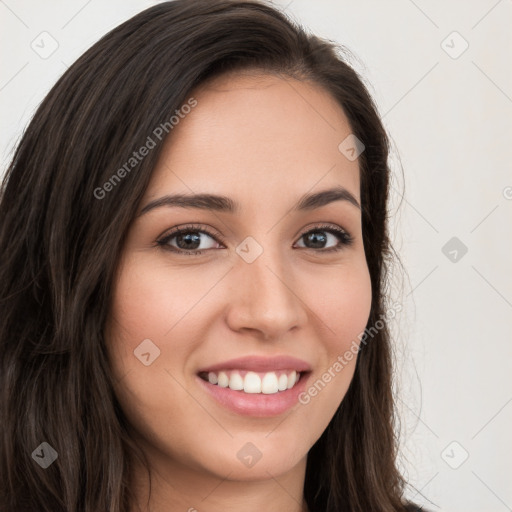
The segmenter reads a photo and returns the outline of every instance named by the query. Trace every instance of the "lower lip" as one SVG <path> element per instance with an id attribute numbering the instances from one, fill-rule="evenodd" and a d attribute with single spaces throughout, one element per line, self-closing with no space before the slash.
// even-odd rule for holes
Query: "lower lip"
<path id="1" fill-rule="evenodd" d="M 271 394 L 256 393 L 252 394 L 221 387 L 210 383 L 197 376 L 200 383 L 204 388 L 218 403 L 236 413 L 241 415 L 257 417 L 267 417 L 276 416 L 283 413 L 291 408 L 298 403 L 298 396 L 304 391 L 310 372 L 302 374 L 299 381 L 293 388 Z"/>

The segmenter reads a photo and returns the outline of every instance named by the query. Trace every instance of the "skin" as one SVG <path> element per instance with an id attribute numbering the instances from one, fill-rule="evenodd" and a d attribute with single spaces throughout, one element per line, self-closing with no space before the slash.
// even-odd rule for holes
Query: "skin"
<path id="1" fill-rule="evenodd" d="M 340 142 L 352 132 L 343 110 L 328 93 L 318 85 L 276 76 L 249 73 L 224 75 L 192 92 L 199 104 L 172 129 L 139 210 L 149 202 L 169 193 L 219 193 L 240 202 L 241 213 L 231 213 L 166 206 L 154 209 L 133 220 L 122 254 L 107 328 L 109 354 L 117 381 L 116 394 L 131 426 L 152 467 L 152 491 L 148 509 L 148 481 L 143 469 L 136 465 L 133 485 L 140 510 L 152 512 L 187 511 L 230 512 L 265 510 L 270 512 L 307 510 L 302 499 L 307 453 L 324 431 L 347 391 L 356 365 L 356 356 L 306 405 L 300 404 L 276 417 L 254 418 L 236 414 L 216 403 L 199 385 L 196 373 L 202 367 L 244 355 L 292 355 L 311 363 L 313 384 L 343 354 L 366 326 L 371 309 L 371 284 L 362 241 L 361 210 L 347 201 L 336 201 L 311 211 L 293 212 L 292 208 L 302 195 L 341 185 L 350 191 L 360 204 L 359 161 L 350 161 L 337 149 Z M 202 224 L 193 232 L 200 235 L 202 255 L 170 252 L 155 242 L 177 225 Z M 303 235 L 321 223 L 344 228 L 355 239 L 350 247 L 341 245 L 341 251 L 326 253 L 326 249 L 340 244 L 337 236 L 321 231 L 328 239 L 315 247 Z M 234 250 L 247 236 L 253 236 L 264 252 L 250 265 Z M 134 350 L 146 338 L 160 349 L 160 356 L 146 367 L 134 356 Z M 247 442 L 253 443 L 263 455 L 251 469 L 241 463 L 236 454 Z M 218 240 L 198 231 L 203 225 L 224 238 Z M 168 241 L 179 252 L 178 238 Z"/>

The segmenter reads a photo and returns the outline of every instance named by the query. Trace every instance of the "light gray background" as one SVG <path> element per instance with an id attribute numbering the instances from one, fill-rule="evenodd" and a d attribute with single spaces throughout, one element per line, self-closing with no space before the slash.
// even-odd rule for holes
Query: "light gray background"
<path id="1" fill-rule="evenodd" d="M 365 2 L 284 0 L 275 3 L 318 35 L 346 45 L 360 59 L 352 64 L 367 80 L 394 143 L 392 205 L 394 244 L 407 270 L 402 290 L 399 273 L 394 297 L 405 307 L 392 326 L 396 343 L 397 369 L 397 399 L 402 416 L 401 434 L 402 444 L 401 464 L 411 484 L 408 495 L 431 510 L 459 512 L 502 512 L 512 509 L 512 277 L 512 163 L 512 0 L 450 1 L 402 0 Z M 0 130 L 0 155 L 3 173 L 16 141 L 41 100 L 65 69 L 84 51 L 109 30 L 155 2 L 139 0 L 28 1 L 0 0 L 1 45 L 0 96 L 2 119 Z M 456 236 L 455 246 L 443 247 Z M 406 195 L 398 209 L 404 185 Z M 467 247 L 467 254 L 461 252 L 461 243 Z"/>

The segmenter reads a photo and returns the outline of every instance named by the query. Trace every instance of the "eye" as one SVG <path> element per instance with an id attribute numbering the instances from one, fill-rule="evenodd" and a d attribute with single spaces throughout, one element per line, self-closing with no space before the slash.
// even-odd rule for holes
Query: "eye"
<path id="1" fill-rule="evenodd" d="M 352 244 L 354 240 L 348 232 L 341 228 L 335 226 L 325 225 L 323 226 L 318 226 L 311 230 L 303 234 L 299 240 L 306 240 L 308 244 L 313 246 L 301 246 L 306 249 L 321 250 L 318 252 L 327 252 L 338 251 Z M 339 244 L 326 248 L 322 245 L 332 242 L 336 242 L 337 239 L 338 243 Z"/>
<path id="2" fill-rule="evenodd" d="M 214 247 L 220 243 L 216 241 L 220 236 L 216 236 L 207 229 L 203 227 L 191 226 L 185 226 L 173 230 L 157 241 L 157 244 L 168 250 L 179 253 L 194 255 L 200 255 L 202 250 L 216 248 Z"/>
<path id="3" fill-rule="evenodd" d="M 202 254 L 202 250 L 217 249 L 220 244 L 222 247 L 222 236 L 213 234 L 208 228 L 201 226 L 188 225 L 182 227 L 176 228 L 170 231 L 157 241 L 157 244 L 164 249 L 180 254 L 193 256 Z M 322 225 L 308 231 L 301 235 L 299 241 L 305 240 L 307 245 L 303 244 L 300 248 L 309 249 L 324 253 L 327 252 L 338 251 L 347 246 L 353 244 L 353 239 L 349 233 L 340 227 L 329 225 Z M 336 245 L 329 247 L 323 247 L 332 242 Z M 221 242 L 217 241 L 221 238 Z"/>

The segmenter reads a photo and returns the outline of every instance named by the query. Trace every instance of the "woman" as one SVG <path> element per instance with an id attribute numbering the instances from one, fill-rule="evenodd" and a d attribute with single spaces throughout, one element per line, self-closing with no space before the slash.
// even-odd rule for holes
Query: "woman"
<path id="1" fill-rule="evenodd" d="M 68 70 L 45 98 L 24 134 L 5 177 L 0 205 L 1 229 L 0 311 L 2 442 L 0 478 L 1 511 L 253 511 L 413 511 L 403 502 L 404 482 L 397 469 L 391 386 L 390 340 L 386 320 L 401 308 L 382 295 L 391 248 L 387 232 L 388 140 L 374 105 L 361 80 L 331 44 L 306 33 L 269 5 L 255 2 L 176 0 L 147 9 L 107 34 Z"/>

